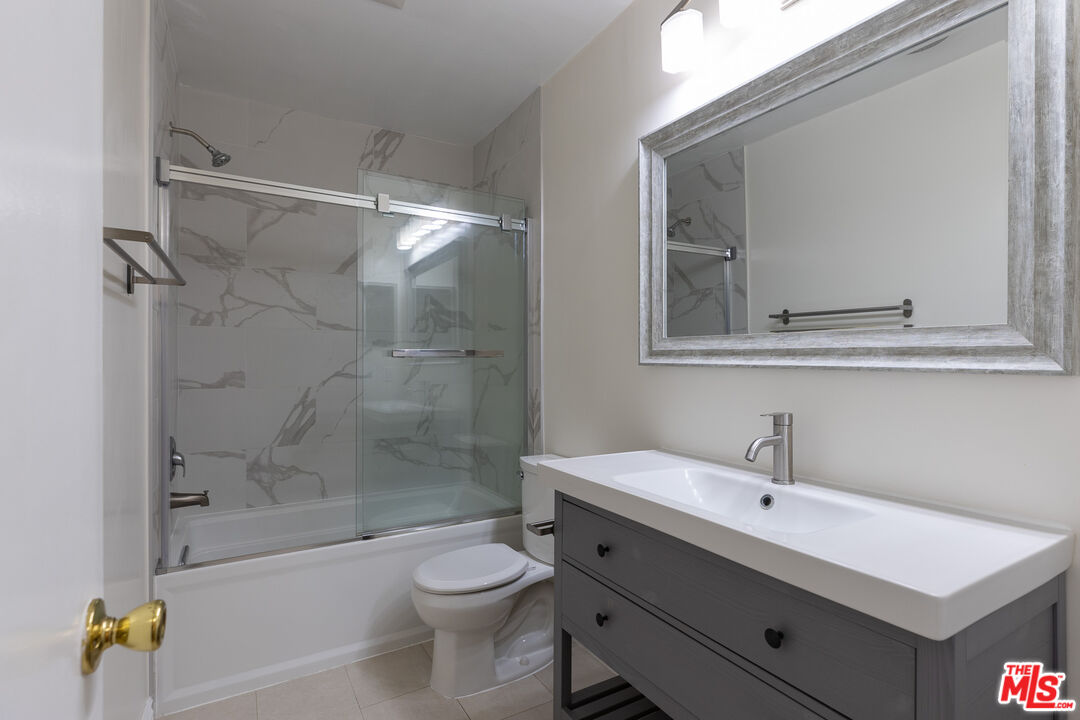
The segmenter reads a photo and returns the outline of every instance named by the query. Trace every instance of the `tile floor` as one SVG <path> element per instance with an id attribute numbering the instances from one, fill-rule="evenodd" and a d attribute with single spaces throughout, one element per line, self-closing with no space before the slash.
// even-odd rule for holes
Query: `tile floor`
<path id="1" fill-rule="evenodd" d="M 444 698 L 429 687 L 432 645 L 431 641 L 379 656 L 168 716 L 165 720 L 551 720 L 553 672 L 552 665 L 533 675 L 497 689 L 458 700 Z M 611 677 L 614 673 L 581 646 L 575 644 L 573 651 L 574 689 L 582 688 Z"/>

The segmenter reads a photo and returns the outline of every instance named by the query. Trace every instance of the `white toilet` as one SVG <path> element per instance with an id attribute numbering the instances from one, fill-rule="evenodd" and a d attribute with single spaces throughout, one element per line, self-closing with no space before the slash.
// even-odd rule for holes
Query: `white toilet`
<path id="1" fill-rule="evenodd" d="M 521 457 L 523 553 L 502 544 L 486 544 L 443 553 L 420 564 L 413 573 L 412 600 L 421 619 L 435 630 L 431 688 L 448 697 L 462 697 L 506 684 L 542 669 L 552 661 L 554 629 L 554 536 L 540 536 L 526 530 L 524 525 L 554 519 L 554 493 L 538 484 L 537 462 L 560 458 L 557 455 Z"/>

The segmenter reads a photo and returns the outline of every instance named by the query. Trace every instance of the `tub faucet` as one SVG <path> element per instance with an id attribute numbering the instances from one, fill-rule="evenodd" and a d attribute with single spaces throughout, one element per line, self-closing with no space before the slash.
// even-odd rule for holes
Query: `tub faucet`
<path id="1" fill-rule="evenodd" d="M 170 509 L 174 509 L 193 506 L 208 507 L 210 503 L 207 490 L 200 493 L 192 493 L 170 492 Z"/>
<path id="2" fill-rule="evenodd" d="M 762 448 L 771 446 L 773 450 L 773 470 L 772 483 L 780 485 L 794 485 L 793 472 L 792 429 L 793 421 L 793 413 L 783 412 L 763 413 L 762 416 L 773 417 L 773 435 L 756 438 L 748 448 L 745 456 L 748 461 L 752 462 L 756 461 L 758 453 Z"/>

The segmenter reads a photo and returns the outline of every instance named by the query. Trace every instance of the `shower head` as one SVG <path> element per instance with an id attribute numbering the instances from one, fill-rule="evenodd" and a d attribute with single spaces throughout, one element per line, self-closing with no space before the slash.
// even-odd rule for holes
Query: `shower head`
<path id="1" fill-rule="evenodd" d="M 229 154 L 220 151 L 206 141 L 198 134 L 191 130 L 177 127 L 170 123 L 169 130 L 170 134 L 180 134 L 187 135 L 193 138 L 203 146 L 212 155 L 212 165 L 215 167 L 221 167 L 230 162 L 231 158 Z"/>
<path id="2" fill-rule="evenodd" d="M 220 167 L 230 162 L 231 158 L 229 154 L 219 151 L 211 146 L 207 148 L 212 153 L 212 165 L 215 167 Z"/>

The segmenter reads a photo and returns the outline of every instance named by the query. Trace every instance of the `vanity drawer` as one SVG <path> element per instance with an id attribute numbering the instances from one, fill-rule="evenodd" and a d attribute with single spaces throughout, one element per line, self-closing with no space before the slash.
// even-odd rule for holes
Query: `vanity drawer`
<path id="1" fill-rule="evenodd" d="M 857 720 L 910 720 L 915 717 L 915 649 L 857 622 L 754 580 L 755 573 L 716 556 L 703 557 L 702 552 L 676 539 L 659 540 L 568 502 L 563 502 L 562 553 L 572 561 L 578 563 L 843 714 Z"/>
<path id="2" fill-rule="evenodd" d="M 579 570 L 563 564 L 561 577 L 563 618 L 581 629 L 576 636 L 588 646 L 591 642 L 603 647 L 614 657 L 626 659 L 632 669 L 653 684 L 692 717 L 710 720 L 722 717 L 726 720 L 822 720 L 820 716 L 759 680 L 714 652 Z M 686 717 L 675 708 L 663 708 L 677 718 Z"/>

